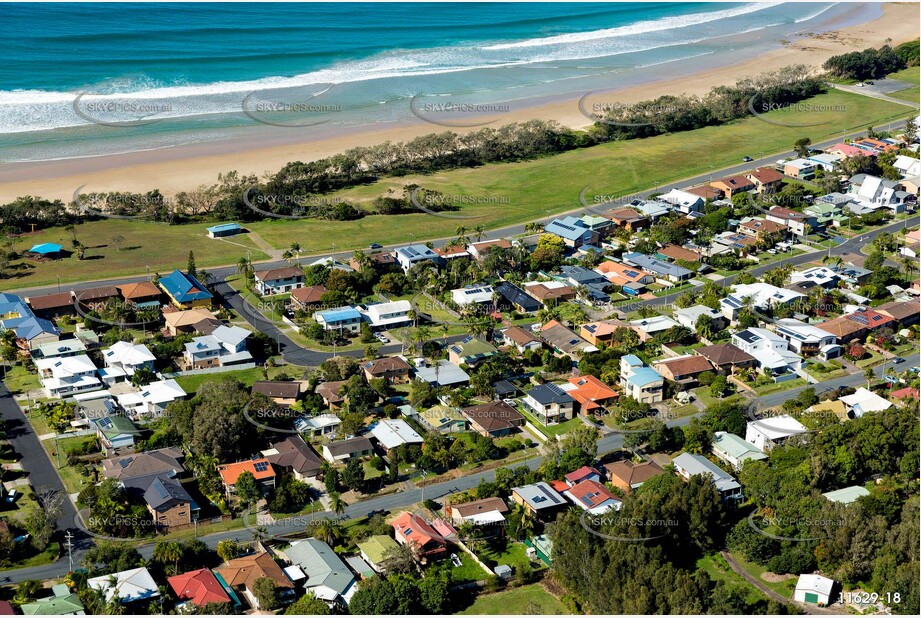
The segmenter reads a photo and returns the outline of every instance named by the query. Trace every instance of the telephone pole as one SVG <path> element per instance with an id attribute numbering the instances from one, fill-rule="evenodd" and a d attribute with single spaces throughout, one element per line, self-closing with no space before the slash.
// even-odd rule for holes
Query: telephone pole
<path id="1" fill-rule="evenodd" d="M 72 533 L 69 529 L 64 536 L 66 540 L 65 545 L 68 551 L 69 571 L 74 571 L 73 557 L 72 553 L 73 543 L 72 541 L 73 537 Z"/>

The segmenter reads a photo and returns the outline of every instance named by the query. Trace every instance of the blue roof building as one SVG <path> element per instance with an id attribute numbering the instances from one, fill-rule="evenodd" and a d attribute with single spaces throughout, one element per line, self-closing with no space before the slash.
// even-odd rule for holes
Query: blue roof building
<path id="1" fill-rule="evenodd" d="M 687 280 L 693 277 L 694 272 L 690 270 L 677 265 L 662 261 L 647 255 L 635 252 L 622 255 L 623 261 L 666 278 L 670 281 L 675 282 Z"/>
<path id="2" fill-rule="evenodd" d="M 63 248 L 61 245 L 54 243 L 43 243 L 34 245 L 28 252 L 44 256 L 59 255 Z"/>
<path id="3" fill-rule="evenodd" d="M 661 382 L 664 378 L 660 374 L 650 367 L 638 367 L 634 369 L 631 376 L 627 379 L 627 383 L 634 386 L 641 387 L 657 382 Z"/>
<path id="4" fill-rule="evenodd" d="M 226 236 L 230 236 L 242 233 L 243 229 L 238 223 L 224 223 L 213 226 L 207 228 L 208 234 L 210 238 L 216 238 Z"/>
<path id="5" fill-rule="evenodd" d="M 360 331 L 360 325 L 363 320 L 362 314 L 355 308 L 348 306 L 345 306 L 313 313 L 313 319 L 327 330 L 340 330 L 344 329 L 356 332 Z"/>
<path id="6" fill-rule="evenodd" d="M 168 275 L 159 279 L 158 283 L 164 291 L 179 308 L 184 309 L 196 307 L 210 307 L 213 299 L 212 295 L 201 282 L 194 277 L 177 269 Z"/>
<path id="7" fill-rule="evenodd" d="M 586 244 L 591 244 L 597 240 L 597 233 L 587 227 L 585 223 L 579 219 L 571 216 L 568 216 L 561 219 L 555 219 L 545 226 L 544 231 L 561 237 L 569 247 L 576 248 Z"/>
<path id="8" fill-rule="evenodd" d="M 16 295 L 5 293 L 0 293 L 0 330 L 13 330 L 17 338 L 28 342 L 31 349 L 49 341 L 56 341 L 61 333 L 60 329 L 48 320 L 36 317 L 26 302 Z"/>

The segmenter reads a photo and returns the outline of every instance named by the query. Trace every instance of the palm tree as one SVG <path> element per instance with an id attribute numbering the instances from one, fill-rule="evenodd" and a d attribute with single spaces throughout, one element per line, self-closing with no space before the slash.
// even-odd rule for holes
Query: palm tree
<path id="1" fill-rule="evenodd" d="M 312 536 L 332 546 L 341 538 L 341 532 L 339 527 L 331 518 L 325 518 L 315 522 L 312 526 Z"/>
<path id="2" fill-rule="evenodd" d="M 867 367 L 865 370 L 864 375 L 867 381 L 867 389 L 869 389 L 872 381 L 875 379 L 875 373 L 871 367 Z"/>
<path id="3" fill-rule="evenodd" d="M 918 270 L 918 265 L 915 259 L 909 256 L 903 256 L 900 261 L 906 273 L 910 275 L 914 272 Z"/>
<path id="4" fill-rule="evenodd" d="M 332 492 L 330 495 L 330 508 L 338 517 L 344 514 L 346 507 L 346 503 L 342 499 L 340 493 L 336 492 Z"/>
<path id="5" fill-rule="evenodd" d="M 461 244 L 466 245 L 469 239 L 468 236 L 468 231 L 466 227 L 462 225 L 457 228 L 456 231 L 457 236 L 456 241 Z"/>
<path id="6" fill-rule="evenodd" d="M 282 259 L 289 263 L 290 264 L 292 264 L 294 259 L 294 253 L 290 250 L 285 250 L 282 254 Z"/>
<path id="7" fill-rule="evenodd" d="M 474 232 L 476 236 L 478 242 L 482 240 L 485 230 L 484 226 L 482 225 L 478 225 L 474 227 Z"/>
<path id="8" fill-rule="evenodd" d="M 560 321 L 562 316 L 559 307 L 544 305 L 543 308 L 538 311 L 537 316 L 538 320 L 542 325 L 554 320 Z"/>
<path id="9" fill-rule="evenodd" d="M 184 554 L 182 546 L 173 540 L 168 542 L 160 542 L 155 545 L 153 555 L 153 559 L 160 564 L 172 564 L 174 573 L 178 571 L 178 564 L 182 559 Z"/>
<path id="10" fill-rule="evenodd" d="M 294 254 L 296 259 L 299 260 L 301 251 L 301 245 L 296 241 L 291 243 L 290 249 Z"/>

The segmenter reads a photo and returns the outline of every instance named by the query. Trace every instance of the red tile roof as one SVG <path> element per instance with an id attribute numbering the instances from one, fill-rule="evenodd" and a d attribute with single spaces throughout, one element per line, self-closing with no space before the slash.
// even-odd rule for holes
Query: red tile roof
<path id="1" fill-rule="evenodd" d="M 207 569 L 200 569 L 179 575 L 169 577 L 167 581 L 179 600 L 191 602 L 200 607 L 208 603 L 229 603 L 230 599 L 213 573 Z"/>
<path id="2" fill-rule="evenodd" d="M 597 507 L 609 500 L 621 501 L 609 489 L 599 482 L 592 480 L 584 480 L 568 490 L 569 495 L 584 507 L 589 509 Z"/>
<path id="3" fill-rule="evenodd" d="M 228 464 L 218 466 L 218 471 L 225 485 L 230 486 L 235 485 L 238 479 L 239 475 L 246 471 L 250 472 L 257 481 L 260 480 L 274 478 L 276 474 L 272 465 L 265 457 L 256 459 Z"/>
<path id="4" fill-rule="evenodd" d="M 610 387 L 597 378 L 591 375 L 586 375 L 582 376 L 569 378 L 569 382 L 578 388 L 568 391 L 568 394 L 579 403 L 583 410 L 591 410 L 600 407 L 609 400 L 618 397 L 619 394 Z"/>

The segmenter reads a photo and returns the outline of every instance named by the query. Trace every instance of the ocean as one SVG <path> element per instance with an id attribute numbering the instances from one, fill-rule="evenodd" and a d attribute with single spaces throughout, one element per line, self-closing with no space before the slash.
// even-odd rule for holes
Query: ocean
<path id="1" fill-rule="evenodd" d="M 514 122 L 514 110 L 586 92 L 640 84 L 653 78 L 736 62 L 774 48 L 801 35 L 862 22 L 882 14 L 878 5 L 831 3 L 522 3 L 116 4 L 0 4 L 0 161 L 34 161 L 156 149 L 277 132 L 327 136 L 341 129 L 427 119 L 434 130 L 467 126 L 486 112 Z"/>

